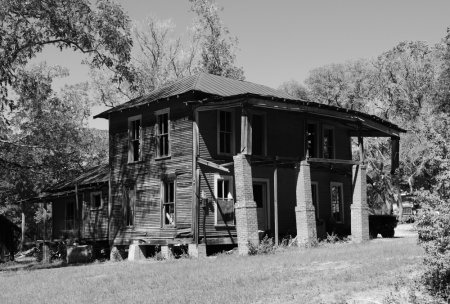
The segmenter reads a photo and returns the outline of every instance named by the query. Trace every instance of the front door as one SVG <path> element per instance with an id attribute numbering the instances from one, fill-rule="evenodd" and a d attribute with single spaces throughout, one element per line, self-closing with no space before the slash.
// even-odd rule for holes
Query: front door
<path id="1" fill-rule="evenodd" d="M 267 205 L 268 199 L 268 194 L 267 187 L 268 189 L 268 184 L 266 180 L 255 180 L 254 178 L 253 185 L 253 191 L 254 201 L 256 202 L 257 208 L 258 230 L 264 231 L 268 230 L 268 203 Z"/>

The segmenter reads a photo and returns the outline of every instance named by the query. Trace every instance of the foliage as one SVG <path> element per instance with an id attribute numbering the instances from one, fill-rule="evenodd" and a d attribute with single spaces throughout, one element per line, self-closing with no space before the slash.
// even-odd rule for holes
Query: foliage
<path id="1" fill-rule="evenodd" d="M 213 74 L 241 80 L 245 79 L 243 69 L 234 65 L 235 59 L 235 50 L 238 42 L 237 38 L 233 38 L 229 37 L 229 29 L 223 25 L 219 15 L 220 8 L 211 0 L 189 0 L 192 5 L 191 10 L 197 14 L 197 30 L 195 34 L 200 40 L 201 53 L 200 70 Z"/>
<path id="2" fill-rule="evenodd" d="M 257 246 L 249 241 L 248 244 L 249 251 L 249 255 L 271 254 L 274 254 L 278 246 L 275 244 L 273 238 L 269 238 L 266 234 L 263 239 L 262 239 Z"/>
<path id="3" fill-rule="evenodd" d="M 305 87 L 295 80 L 291 79 L 291 80 L 285 82 L 281 84 L 278 88 L 279 90 L 283 91 L 292 96 L 303 100 L 309 100 L 309 92 Z"/>
<path id="4" fill-rule="evenodd" d="M 67 86 L 60 92 L 54 92 L 51 86 L 53 78 L 67 75 L 66 71 L 59 68 L 52 68 L 43 64 L 28 70 L 18 71 L 16 81 L 12 84 L 12 89 L 17 96 L 15 106 L 12 111 L 6 113 L 10 123 L 6 131 L 7 139 L 0 139 L 0 178 L 3 182 L 0 198 L 0 213 L 4 213 L 16 222 L 20 219 L 21 206 L 20 201 L 36 196 L 40 191 L 52 184 L 72 177 L 78 174 L 88 167 L 100 164 L 105 161 L 108 153 L 106 140 L 103 134 L 87 129 L 87 120 L 90 115 L 90 102 L 86 93 L 87 85 L 83 84 L 72 86 Z M 31 219 L 35 216 L 36 206 L 27 202 L 25 210 L 27 219 Z M 28 225 L 33 221 L 27 220 Z M 34 233 L 32 228 L 29 232 Z"/>
<path id="5" fill-rule="evenodd" d="M 434 193 L 426 192 L 419 193 L 419 197 L 422 201 L 422 207 L 417 220 L 417 226 L 419 234 L 419 242 L 425 250 L 425 255 L 424 260 L 425 270 L 422 276 L 422 282 L 427 288 L 431 294 L 447 301 L 450 300 L 450 204 L 449 199 L 443 199 Z"/>
<path id="6" fill-rule="evenodd" d="M 98 0 L 93 4 L 87 0 L 60 1 L 56 0 L 32 0 L 28 1 L 12 0 L 3 0 L 0 9 L 0 17 L 3 25 L 0 29 L 0 87 L 0 96 L 3 101 L 7 98 L 7 86 L 16 81 L 18 72 L 24 65 L 47 45 L 53 45 L 62 50 L 68 48 L 91 55 L 89 63 L 96 68 L 104 66 L 114 71 L 116 80 L 126 79 L 132 82 L 132 74 L 129 70 L 127 64 L 130 59 L 130 54 L 132 43 L 130 36 L 130 30 L 129 19 L 118 4 L 105 0 Z"/>

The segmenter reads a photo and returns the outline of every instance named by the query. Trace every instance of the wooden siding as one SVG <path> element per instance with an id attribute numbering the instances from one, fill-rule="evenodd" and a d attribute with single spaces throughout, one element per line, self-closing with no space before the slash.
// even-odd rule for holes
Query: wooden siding
<path id="1" fill-rule="evenodd" d="M 191 227 L 192 189 L 192 123 L 189 110 L 179 99 L 173 102 L 167 102 L 120 113 L 113 114 L 110 119 L 110 152 L 112 207 L 111 226 L 111 237 L 115 243 L 129 243 L 132 239 L 155 238 L 175 238 L 180 231 Z M 176 177 L 176 227 L 162 227 L 160 194 L 161 188 L 161 181 L 164 176 Z M 154 111 L 170 107 L 170 134 L 171 156 L 167 158 L 156 159 L 157 149 L 155 129 L 156 117 Z M 142 114 L 142 160 L 134 163 L 128 163 L 128 117 Z M 123 201 L 123 187 L 134 187 L 135 195 L 134 223 L 133 227 L 125 227 L 122 205 Z"/>

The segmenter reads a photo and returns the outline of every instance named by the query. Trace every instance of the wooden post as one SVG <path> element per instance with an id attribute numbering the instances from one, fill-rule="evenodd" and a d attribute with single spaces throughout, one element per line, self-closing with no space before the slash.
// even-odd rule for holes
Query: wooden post
<path id="1" fill-rule="evenodd" d="M 358 136 L 358 144 L 359 148 L 360 160 L 361 164 L 364 164 L 364 147 L 363 138 L 362 136 Z"/>
<path id="2" fill-rule="evenodd" d="M 79 215 L 79 207 L 78 190 L 78 186 L 79 185 L 75 184 L 75 208 L 76 212 L 75 219 L 77 223 L 78 229 L 78 238 L 80 239 L 81 234 L 80 230 Z"/>
<path id="3" fill-rule="evenodd" d="M 278 214 L 278 175 L 277 170 L 278 172 L 277 164 L 277 160 L 275 160 L 274 163 L 274 178 L 273 176 L 274 188 L 273 192 L 274 198 L 274 215 L 275 235 L 275 244 L 278 245 L 279 243 L 279 233 Z"/>
<path id="4" fill-rule="evenodd" d="M 24 204 L 22 201 L 21 207 L 22 211 L 21 216 L 22 216 L 21 223 L 21 242 L 20 247 L 21 245 L 21 250 L 23 250 L 25 239 L 25 215 Z"/>
<path id="5" fill-rule="evenodd" d="M 193 131 L 193 136 L 192 140 L 193 144 L 192 169 L 192 175 L 193 179 L 192 188 L 192 212 L 191 231 L 193 235 L 194 242 L 197 246 L 199 242 L 199 207 L 200 185 L 200 169 L 197 168 L 197 162 L 199 154 L 199 115 L 198 111 L 194 108 Z"/>
<path id="6" fill-rule="evenodd" d="M 112 242 L 110 240 L 110 226 L 111 222 L 112 206 L 112 196 L 111 175 L 111 171 L 110 174 L 108 182 L 108 205 L 107 218 L 108 222 L 107 231 L 107 237 L 108 241 L 111 245 Z"/>
<path id="7" fill-rule="evenodd" d="M 241 153 L 245 155 L 245 154 L 250 155 L 252 154 L 252 133 L 251 124 L 250 126 L 247 110 L 244 108 L 242 108 L 241 117 L 241 147 L 240 149 Z"/>

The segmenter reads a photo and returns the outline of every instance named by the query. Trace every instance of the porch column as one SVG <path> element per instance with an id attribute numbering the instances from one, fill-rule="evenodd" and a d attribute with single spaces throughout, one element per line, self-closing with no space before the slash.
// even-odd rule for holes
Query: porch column
<path id="1" fill-rule="evenodd" d="M 248 246 L 248 242 L 258 246 L 259 240 L 257 218 L 256 203 L 254 202 L 253 193 L 252 176 L 251 165 L 246 155 L 238 154 L 233 157 L 234 161 L 234 170 L 236 190 L 236 202 L 235 206 L 236 216 L 236 225 L 239 255 L 247 255 L 249 250 Z"/>
<path id="2" fill-rule="evenodd" d="M 368 211 L 367 198 L 366 175 L 366 165 L 353 165 L 352 170 L 353 192 L 353 199 L 351 207 L 351 229 L 352 241 L 356 243 L 361 243 L 369 240 L 369 228 Z"/>
<path id="3" fill-rule="evenodd" d="M 307 161 L 301 161 L 299 167 L 296 190 L 296 196 L 297 204 L 295 209 L 296 215 L 297 241 L 299 245 L 310 245 L 317 241 L 317 236 L 315 214 L 315 209 L 313 205 L 312 198 L 311 180 L 310 171 L 310 166 Z"/>

